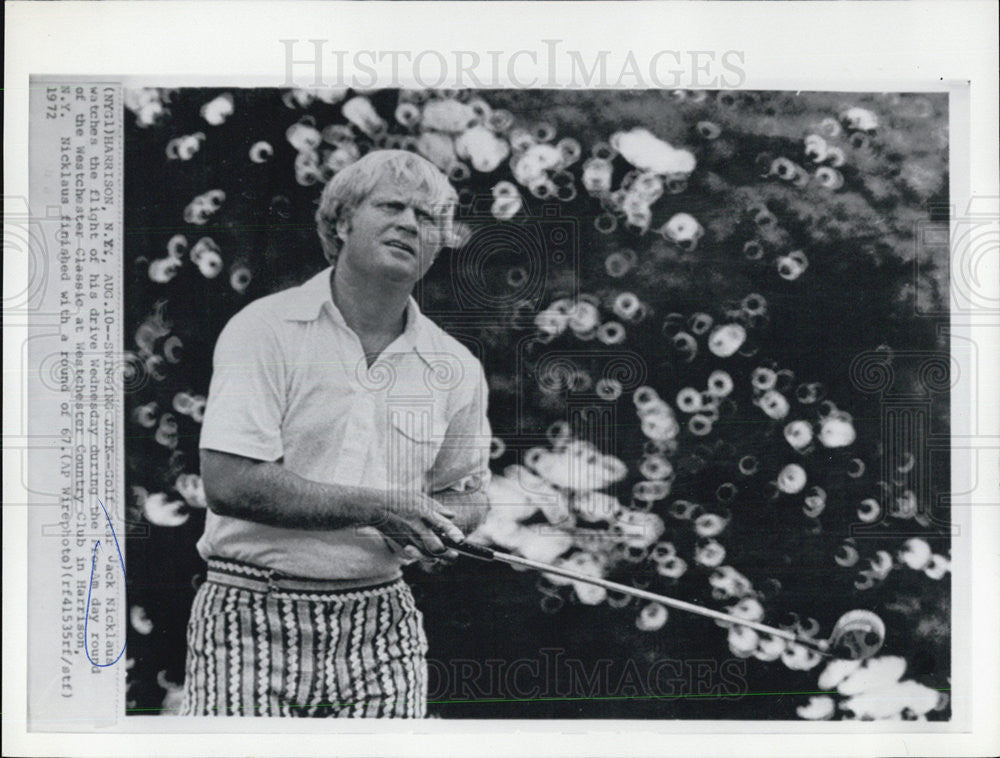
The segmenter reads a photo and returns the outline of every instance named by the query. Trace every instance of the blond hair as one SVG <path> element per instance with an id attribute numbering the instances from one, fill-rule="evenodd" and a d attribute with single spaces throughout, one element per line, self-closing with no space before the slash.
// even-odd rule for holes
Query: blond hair
<path id="1" fill-rule="evenodd" d="M 359 160 L 336 173 L 323 190 L 315 217 L 325 257 L 335 266 L 342 244 L 336 229 L 338 223 L 350 220 L 351 214 L 367 197 L 383 177 L 390 176 L 394 182 L 426 197 L 433 208 L 438 224 L 437 228 L 446 245 L 451 241 L 454 209 L 457 204 L 457 192 L 437 167 L 422 157 L 407 150 L 374 150 Z"/>

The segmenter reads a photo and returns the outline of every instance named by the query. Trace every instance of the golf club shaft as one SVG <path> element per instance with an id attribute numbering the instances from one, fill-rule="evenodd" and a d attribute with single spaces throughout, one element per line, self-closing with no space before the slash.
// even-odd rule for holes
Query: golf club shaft
<path id="1" fill-rule="evenodd" d="M 444 540 L 448 546 L 468 556 L 488 561 L 498 561 L 568 578 L 572 580 L 602 587 L 608 590 L 664 605 L 668 607 L 715 619 L 736 625 L 743 626 L 815 649 L 819 646 L 818 641 L 798 635 L 793 632 L 735 616 L 673 598 L 557 566 L 505 553 L 481 546 Z M 826 653 L 825 649 L 819 647 L 818 652 Z"/>

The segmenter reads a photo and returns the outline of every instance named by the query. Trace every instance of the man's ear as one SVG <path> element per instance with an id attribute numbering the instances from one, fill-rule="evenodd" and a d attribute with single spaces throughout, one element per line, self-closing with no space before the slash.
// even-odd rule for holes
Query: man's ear
<path id="1" fill-rule="evenodd" d="M 342 242 L 346 242 L 346 237 L 350 230 L 350 224 L 348 219 L 342 219 L 337 222 L 335 226 L 335 231 L 337 236 Z"/>

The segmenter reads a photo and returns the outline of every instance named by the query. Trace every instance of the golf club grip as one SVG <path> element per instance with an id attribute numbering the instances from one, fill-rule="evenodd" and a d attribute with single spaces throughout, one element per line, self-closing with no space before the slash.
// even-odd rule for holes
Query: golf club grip
<path id="1" fill-rule="evenodd" d="M 460 542 L 439 534 L 439 538 L 445 546 L 468 556 L 487 561 L 492 561 L 496 558 L 492 549 L 465 541 Z"/>

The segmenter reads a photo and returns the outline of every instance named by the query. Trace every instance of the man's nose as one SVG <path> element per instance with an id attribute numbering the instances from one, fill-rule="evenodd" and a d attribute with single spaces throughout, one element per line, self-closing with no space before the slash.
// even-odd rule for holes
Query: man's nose
<path id="1" fill-rule="evenodd" d="M 412 207 L 407 206 L 404 210 L 399 213 L 396 218 L 396 225 L 401 228 L 416 234 L 420 230 L 415 211 Z"/>

